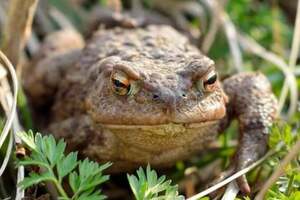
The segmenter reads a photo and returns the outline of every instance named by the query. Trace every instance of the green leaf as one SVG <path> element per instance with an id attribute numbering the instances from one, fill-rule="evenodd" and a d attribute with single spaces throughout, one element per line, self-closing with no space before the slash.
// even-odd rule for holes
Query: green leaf
<path id="1" fill-rule="evenodd" d="M 44 152 L 46 155 L 52 167 L 62 158 L 64 154 L 63 155 L 66 145 L 63 140 L 60 140 L 56 146 L 56 142 L 53 136 L 51 135 L 44 137 L 44 147 L 43 145 Z"/>
<path id="2" fill-rule="evenodd" d="M 79 196 L 77 200 L 102 200 L 106 199 L 106 196 L 105 195 L 101 195 L 100 192 L 100 190 L 99 190 L 95 192 L 92 192 L 88 191 L 83 193 Z"/>
<path id="3" fill-rule="evenodd" d="M 50 149 L 52 157 L 51 160 L 52 161 L 51 164 L 53 165 L 57 164 L 64 156 L 64 152 L 66 147 L 66 143 L 61 139 L 58 143 L 56 147 L 55 146 L 55 150 L 51 149 L 51 151 Z M 54 140 L 54 137 L 51 135 L 50 137 Z"/>
<path id="4" fill-rule="evenodd" d="M 74 193 L 78 191 L 80 186 L 80 178 L 77 173 L 78 172 L 72 172 L 69 176 L 69 183 L 71 188 Z"/>
<path id="5" fill-rule="evenodd" d="M 45 147 L 45 143 L 44 143 L 42 135 L 40 133 L 36 133 L 35 138 L 36 149 L 37 149 L 36 151 L 44 155 L 45 155 L 45 151 L 43 150 L 47 147 Z"/>
<path id="6" fill-rule="evenodd" d="M 87 158 L 83 161 L 79 162 L 79 174 L 82 180 L 89 178 L 87 177 L 92 177 L 97 174 L 100 173 L 104 170 L 110 166 L 111 166 L 111 163 L 106 163 L 100 166 L 98 163 L 91 161 Z"/>
<path id="7" fill-rule="evenodd" d="M 92 191 L 98 186 L 109 179 L 109 176 L 105 175 L 102 175 L 102 171 L 111 166 L 111 163 L 107 163 L 102 165 L 99 165 L 98 163 L 91 161 L 88 160 L 90 159 L 85 159 L 84 161 L 80 161 L 78 165 L 78 169 L 79 173 L 75 172 L 71 173 L 69 177 L 69 179 L 70 185 L 74 193 L 75 197 L 78 196 L 82 195 L 83 193 L 87 194 L 87 191 Z"/>
<path id="8" fill-rule="evenodd" d="M 58 197 L 58 200 L 70 200 L 70 198 L 68 197 Z"/>
<path id="9" fill-rule="evenodd" d="M 18 165 L 33 165 L 41 167 L 45 172 L 42 174 L 32 173 L 20 183 L 21 187 L 25 188 L 41 182 L 50 181 L 55 185 L 60 195 L 59 199 L 65 200 L 70 199 L 67 195 L 62 184 L 63 178 L 68 175 L 69 184 L 74 194 L 73 195 L 72 199 L 76 200 L 80 199 L 88 200 L 105 199 L 105 195 L 101 195 L 101 191 L 96 188 L 101 184 L 109 179 L 109 175 L 103 175 L 102 172 L 112 164 L 108 163 L 101 165 L 88 159 L 78 162 L 77 159 L 77 152 L 72 152 L 65 156 L 64 153 L 66 147 L 66 143 L 61 139 L 57 144 L 53 135 L 43 136 L 39 133 L 37 133 L 34 138 L 32 131 L 28 135 L 24 133 L 20 134 L 27 142 L 29 148 L 35 148 L 29 156 L 22 160 L 18 160 Z"/>
<path id="10" fill-rule="evenodd" d="M 39 161 L 29 158 L 25 158 L 24 160 L 18 162 L 18 166 L 23 165 L 23 166 L 34 165 L 47 168 L 50 166 L 46 163 Z"/>
<path id="11" fill-rule="evenodd" d="M 139 181 L 143 183 L 144 182 L 146 182 L 146 177 L 144 172 L 142 168 L 140 167 L 137 172 L 138 177 Z M 149 172 L 151 173 L 151 171 Z M 149 174 L 151 175 L 153 174 Z"/>
<path id="12" fill-rule="evenodd" d="M 65 157 L 61 158 L 61 159 L 57 164 L 57 170 L 59 178 L 60 181 L 76 167 L 78 163 L 77 160 L 77 152 L 72 152 Z"/>
<path id="13" fill-rule="evenodd" d="M 39 151 L 35 151 L 31 153 L 30 158 L 33 160 L 39 161 L 44 163 L 48 165 L 49 165 L 49 163 L 47 159 L 45 154 Z"/>
<path id="14" fill-rule="evenodd" d="M 83 191 L 85 191 L 97 186 L 108 180 L 109 180 L 109 176 L 107 175 L 99 175 L 95 177 L 91 177 L 85 181 L 85 184 L 82 184 L 81 189 Z"/>
<path id="15" fill-rule="evenodd" d="M 171 180 L 166 180 L 166 176 L 162 176 L 158 178 L 157 174 L 153 169 L 152 171 L 149 165 L 148 165 L 146 169 L 146 174 L 142 168 L 137 169 L 137 178 L 136 176 L 127 174 L 128 181 L 132 191 L 136 199 L 137 200 L 183 200 L 184 198 L 183 196 L 179 196 L 178 193 L 177 185 L 173 186 L 171 184 Z"/>
<path id="16" fill-rule="evenodd" d="M 37 184 L 41 182 L 49 181 L 53 181 L 53 177 L 50 173 L 46 172 L 42 174 L 32 173 L 30 173 L 29 177 L 25 177 L 23 181 L 20 182 L 20 186 L 24 189 L 28 188 L 29 187 Z"/>
<path id="17" fill-rule="evenodd" d="M 17 134 L 17 135 L 22 141 L 26 145 L 31 149 L 34 150 L 36 150 L 36 145 L 34 140 L 34 136 L 32 130 L 29 130 L 28 133 L 27 133 L 23 131 L 15 133 Z"/>
<path id="18" fill-rule="evenodd" d="M 91 163 L 87 157 L 85 160 L 80 162 L 79 165 L 79 173 L 80 177 L 82 180 L 94 174 L 96 169 L 95 163 L 92 162 Z"/>
<path id="19" fill-rule="evenodd" d="M 139 189 L 139 182 L 137 178 L 133 175 L 131 175 L 127 174 L 127 178 L 129 182 L 129 184 L 134 195 L 136 200 L 140 200 Z"/>

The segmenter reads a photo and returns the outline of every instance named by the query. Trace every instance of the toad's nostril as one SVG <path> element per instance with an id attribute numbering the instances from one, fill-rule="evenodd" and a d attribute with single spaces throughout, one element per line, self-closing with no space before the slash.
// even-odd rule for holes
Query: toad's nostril
<path id="1" fill-rule="evenodd" d="M 154 100 L 158 100 L 159 99 L 159 95 L 155 94 L 154 93 L 153 98 Z"/>

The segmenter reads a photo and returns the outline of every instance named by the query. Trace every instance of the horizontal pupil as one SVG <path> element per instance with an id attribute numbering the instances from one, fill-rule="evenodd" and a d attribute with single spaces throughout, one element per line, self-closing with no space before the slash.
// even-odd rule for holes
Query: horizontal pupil
<path id="1" fill-rule="evenodd" d="M 116 87 L 120 87 L 127 88 L 127 86 L 118 80 L 114 79 L 113 78 L 113 82 Z"/>
<path id="2" fill-rule="evenodd" d="M 203 83 L 205 84 L 210 84 L 208 85 L 213 84 L 214 84 L 217 79 L 217 75 L 216 74 L 214 75 L 208 79 L 208 80 Z"/>

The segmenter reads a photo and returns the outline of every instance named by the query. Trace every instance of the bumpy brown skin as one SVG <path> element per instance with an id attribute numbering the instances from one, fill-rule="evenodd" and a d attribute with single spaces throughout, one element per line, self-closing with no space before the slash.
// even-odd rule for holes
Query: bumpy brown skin
<path id="1" fill-rule="evenodd" d="M 239 146 L 236 155 L 236 161 L 235 165 L 237 171 L 242 169 L 254 162 L 259 158 L 264 155 L 267 149 L 268 133 L 268 127 L 271 126 L 276 114 L 277 108 L 277 102 L 271 90 L 270 84 L 266 77 L 259 73 L 245 73 L 239 74 L 225 80 L 223 84 L 224 89 L 230 100 L 227 106 L 227 117 L 223 120 L 226 121 L 234 117 L 238 119 L 239 123 L 240 135 Z M 246 181 L 245 176 L 237 180 L 244 193 L 249 193 L 250 189 Z"/>
<path id="2" fill-rule="evenodd" d="M 191 45 L 187 38 L 168 26 L 152 26 L 144 28 L 130 29 L 117 28 L 109 30 L 99 30 L 79 54 L 80 46 L 69 47 L 63 54 L 41 59 L 32 70 L 30 81 L 25 81 L 25 88 L 33 104 L 41 105 L 41 97 L 50 99 L 47 103 L 50 110 L 48 130 L 56 136 L 66 138 L 70 150 L 79 150 L 83 156 L 88 156 L 98 161 L 114 161 L 113 170 L 117 171 L 133 169 L 140 165 L 150 163 L 156 167 L 169 166 L 177 160 L 187 159 L 190 155 L 194 154 L 207 147 L 210 141 L 214 140 L 218 134 L 224 130 L 233 118 L 237 118 L 240 126 L 240 141 L 234 164 L 238 170 L 254 162 L 267 151 L 268 128 L 274 119 L 276 111 L 276 101 L 268 81 L 261 73 L 246 73 L 238 74 L 224 81 L 223 88 L 217 80 L 210 92 L 197 87 L 197 83 L 202 80 L 215 69 L 213 61 L 200 53 L 198 49 Z M 122 96 L 115 93 L 112 88 L 111 73 L 121 72 L 126 74 L 136 87 L 133 94 Z M 49 74 L 54 74 L 58 67 L 60 70 L 59 77 L 56 77 L 56 86 L 52 84 L 50 88 L 45 83 Z M 239 181 L 241 189 L 245 192 L 249 192 L 249 186 L 242 177 Z M 50 59 L 47 66 L 40 65 L 46 59 Z M 66 55 L 73 59 L 65 61 Z M 41 66 L 47 70 L 40 70 Z M 37 84 L 41 88 L 35 89 Z"/>

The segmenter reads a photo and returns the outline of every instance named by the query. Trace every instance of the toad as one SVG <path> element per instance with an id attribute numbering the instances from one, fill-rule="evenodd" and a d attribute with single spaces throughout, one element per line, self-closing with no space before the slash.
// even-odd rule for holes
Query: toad
<path id="1" fill-rule="evenodd" d="M 112 171 L 119 171 L 129 170 L 148 163 L 155 167 L 164 167 L 169 166 L 180 160 L 184 160 L 204 149 L 227 127 L 233 119 L 237 119 L 239 124 L 239 143 L 233 164 L 236 171 L 244 168 L 264 155 L 267 149 L 268 131 L 276 115 L 276 100 L 271 90 L 270 83 L 264 75 L 258 72 L 254 73 L 240 73 L 226 79 L 221 83 L 215 70 L 214 61 L 204 55 L 183 35 L 168 25 L 150 25 L 143 28 L 128 29 L 120 27 L 98 30 L 89 41 L 85 43 L 79 34 L 73 31 L 65 30 L 54 33 L 46 39 L 39 53 L 32 61 L 26 75 L 25 88 L 31 102 L 46 120 L 46 129 L 58 138 L 64 138 L 67 142 L 70 150 L 78 150 L 82 156 L 89 157 L 100 162 L 113 161 Z M 249 187 L 246 180 L 244 176 L 238 180 L 240 188 L 245 192 L 249 192 Z"/>

